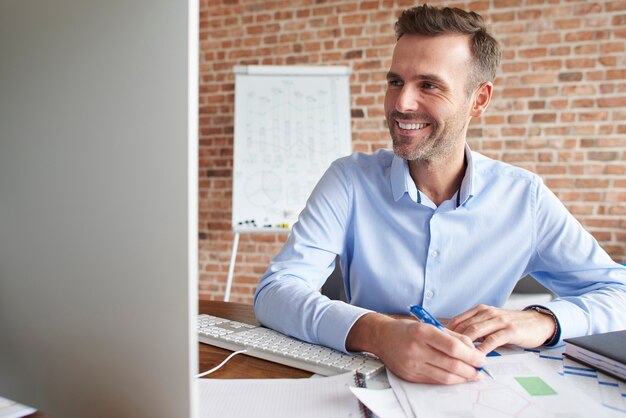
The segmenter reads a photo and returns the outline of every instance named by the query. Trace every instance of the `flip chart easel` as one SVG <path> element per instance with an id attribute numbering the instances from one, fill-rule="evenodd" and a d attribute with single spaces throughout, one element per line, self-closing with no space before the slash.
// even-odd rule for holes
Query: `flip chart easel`
<path id="1" fill-rule="evenodd" d="M 349 82 L 350 68 L 341 66 L 235 66 L 235 103 L 232 226 L 234 237 L 224 300 L 229 301 L 240 233 L 289 232 L 312 190 L 332 161 L 351 152 Z"/>

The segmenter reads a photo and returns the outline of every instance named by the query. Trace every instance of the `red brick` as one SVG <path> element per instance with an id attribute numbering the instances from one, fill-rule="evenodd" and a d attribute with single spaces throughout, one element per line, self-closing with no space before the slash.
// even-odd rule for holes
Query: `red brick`
<path id="1" fill-rule="evenodd" d="M 529 62 L 515 62 L 511 63 L 504 63 L 502 66 L 502 72 L 508 74 L 518 72 L 524 72 L 528 71 L 529 66 Z"/>
<path id="2" fill-rule="evenodd" d="M 513 33 L 522 33 L 526 31 L 526 25 L 522 23 L 508 23 L 505 25 L 499 25 L 494 32 L 497 38 L 502 34 Z"/>
<path id="3" fill-rule="evenodd" d="M 543 99 L 542 101 L 529 101 L 528 103 L 528 107 L 530 110 L 539 109 L 545 109 L 546 105 L 546 103 Z"/>
<path id="4" fill-rule="evenodd" d="M 574 187 L 574 179 L 568 178 L 547 178 L 549 179 L 545 179 L 545 184 L 551 189 L 570 189 Z"/>
<path id="5" fill-rule="evenodd" d="M 586 81 L 599 81 L 604 79 L 605 75 L 604 71 L 599 70 L 597 71 L 586 71 L 585 73 L 585 77 Z"/>
<path id="6" fill-rule="evenodd" d="M 563 19 L 554 21 L 554 28 L 557 29 L 563 30 L 564 29 L 576 29 L 580 27 L 581 25 L 581 20 L 578 18 L 573 18 L 569 19 Z"/>
<path id="7" fill-rule="evenodd" d="M 609 185 L 609 180 L 593 178 L 580 178 L 575 180 L 575 187 L 583 189 L 594 188 L 607 188 Z"/>
<path id="8" fill-rule="evenodd" d="M 606 78 L 607 80 L 626 79 L 626 69 L 621 69 L 619 70 L 608 70 L 606 73 Z"/>
<path id="9" fill-rule="evenodd" d="M 605 5 L 605 10 L 609 12 L 620 11 L 625 11 L 626 9 L 626 1 L 622 0 L 618 0 L 614 1 L 607 1 Z"/>
<path id="10" fill-rule="evenodd" d="M 598 3 L 586 3 L 584 4 L 579 4 L 575 6 L 574 10 L 574 14 L 577 15 L 586 15 L 600 13 L 602 12 L 602 5 Z"/>
<path id="11" fill-rule="evenodd" d="M 569 46 L 560 46 L 556 47 L 550 48 L 549 53 L 550 56 L 569 56 L 571 53 L 571 47 Z"/>
<path id="12" fill-rule="evenodd" d="M 597 99 L 597 105 L 602 108 L 607 107 L 616 107 L 621 108 L 626 107 L 626 96 L 624 97 L 615 97 L 607 98 L 605 97 Z"/>
<path id="13" fill-rule="evenodd" d="M 582 96 L 593 95 L 597 93 L 595 85 L 587 84 L 575 84 L 573 85 L 567 85 L 561 88 L 561 93 L 564 95 L 571 95 Z"/>
<path id="14" fill-rule="evenodd" d="M 602 66 L 607 67 L 614 67 L 618 65 L 618 61 L 616 56 L 601 56 L 603 57 L 599 57 L 598 61 Z"/>
<path id="15" fill-rule="evenodd" d="M 511 136 L 518 137 L 523 136 L 527 133 L 525 128 L 518 128 L 506 127 L 501 129 L 501 135 L 504 136 Z M 509 146 L 512 144 L 508 144 Z"/>
<path id="16" fill-rule="evenodd" d="M 557 78 L 556 74 L 552 73 L 536 73 L 532 74 L 526 75 L 522 77 L 522 82 L 524 85 L 545 84 L 551 84 L 555 82 Z"/>
<path id="17" fill-rule="evenodd" d="M 507 119 L 507 123 L 512 124 L 527 124 L 530 119 L 530 115 L 524 114 L 512 114 L 514 115 L 509 115 Z"/>
<path id="18" fill-rule="evenodd" d="M 543 132 L 547 135 L 552 136 L 564 136 L 569 134 L 570 132 L 570 128 L 568 127 L 561 126 L 557 127 L 546 127 Z"/>
<path id="19" fill-rule="evenodd" d="M 626 25 L 626 14 L 621 14 L 623 15 L 619 15 L 613 16 L 612 22 L 612 26 L 618 27 Z"/>
<path id="20" fill-rule="evenodd" d="M 590 58 L 579 58 L 575 59 L 569 59 L 565 61 L 566 66 L 568 69 L 583 68 L 594 68 L 596 65 L 596 59 Z"/>
<path id="21" fill-rule="evenodd" d="M 577 55 L 588 55 L 597 53 L 598 47 L 596 44 L 583 44 L 585 45 L 580 45 L 575 47 L 573 52 Z"/>
<path id="22" fill-rule="evenodd" d="M 600 49 L 601 53 L 606 54 L 625 52 L 625 46 L 623 42 L 607 42 L 609 43 L 605 43 L 601 44 Z"/>
<path id="23" fill-rule="evenodd" d="M 572 101 L 572 105 L 570 106 L 574 109 L 579 108 L 590 108 L 594 106 L 594 100 L 592 99 L 577 99 Z"/>
<path id="24" fill-rule="evenodd" d="M 533 88 L 507 88 L 503 90 L 503 97 L 508 98 L 531 97 L 535 95 L 535 89 Z"/>
<path id="25" fill-rule="evenodd" d="M 562 39 L 562 34 L 557 32 L 553 32 L 555 33 L 549 33 L 539 34 L 537 38 L 537 42 L 540 44 L 552 44 L 561 43 Z"/>
<path id="26" fill-rule="evenodd" d="M 532 118 L 532 122 L 535 123 L 552 123 L 556 122 L 557 117 L 556 113 L 541 113 L 539 114 L 534 114 Z"/>
<path id="27" fill-rule="evenodd" d="M 609 151 L 589 151 L 588 156 L 589 160 L 596 161 L 613 161 L 617 160 L 621 157 L 620 156 L 617 152 Z"/>
<path id="28" fill-rule="evenodd" d="M 540 97 L 549 97 L 556 96 L 558 93 L 558 87 L 554 86 L 548 86 L 546 87 L 540 87 L 538 92 Z"/>
<path id="29" fill-rule="evenodd" d="M 608 39 L 608 31 L 574 31 L 566 34 L 565 39 L 566 42 L 572 42 L 570 43 L 589 41 L 596 41 L 606 39 Z"/>
<path id="30" fill-rule="evenodd" d="M 531 64 L 531 68 L 536 71 L 539 70 L 556 70 L 560 69 L 564 66 L 563 65 L 561 60 L 555 60 L 547 60 L 536 62 L 532 62 Z"/>
<path id="31" fill-rule="evenodd" d="M 351 15 L 345 15 L 341 17 L 341 24 L 346 25 L 360 24 L 364 24 L 365 23 L 367 19 L 367 15 L 363 14 L 353 14 Z"/>
<path id="32" fill-rule="evenodd" d="M 523 49 L 518 52 L 520 58 L 527 58 L 525 59 L 543 57 L 547 56 L 547 48 L 532 48 L 530 49 Z"/>
<path id="33" fill-rule="evenodd" d="M 573 204 L 568 206 L 569 211 L 574 215 L 590 215 L 594 213 L 594 207 L 591 205 L 583 205 Z"/>
<path id="34" fill-rule="evenodd" d="M 608 113 L 605 111 L 597 111 L 595 112 L 590 112 L 580 113 L 578 119 L 581 121 L 601 121 L 608 120 Z"/>
<path id="35" fill-rule="evenodd" d="M 626 191 L 618 192 L 611 191 L 607 191 L 605 194 L 605 200 L 608 202 L 626 202 Z"/>
<path id="36" fill-rule="evenodd" d="M 378 8 L 379 6 L 379 2 L 377 1 L 362 1 L 361 3 L 360 1 L 359 8 L 361 10 L 374 10 Z"/>

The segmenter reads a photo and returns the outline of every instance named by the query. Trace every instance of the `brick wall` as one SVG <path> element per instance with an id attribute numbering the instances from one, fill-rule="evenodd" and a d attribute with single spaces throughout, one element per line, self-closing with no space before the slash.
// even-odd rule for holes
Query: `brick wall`
<path id="1" fill-rule="evenodd" d="M 487 155 L 531 170 L 541 175 L 547 184 L 616 261 L 626 261 L 626 1 L 493 0 L 452 3 L 436 1 L 429 3 L 451 5 L 476 11 L 483 15 L 503 48 L 503 60 L 488 113 L 470 127 L 468 140 L 472 148 Z M 200 296 L 218 299 L 223 297 L 233 237 L 230 226 L 233 148 L 234 65 L 346 65 L 352 68 L 351 85 L 352 137 L 354 151 L 367 151 L 390 146 L 383 110 L 385 79 L 394 43 L 393 25 L 400 11 L 418 4 L 414 1 L 392 0 L 200 0 L 200 66 Z M 242 234 L 231 300 L 250 302 L 259 276 L 264 272 L 270 259 L 280 248 L 286 237 L 278 234 Z"/>

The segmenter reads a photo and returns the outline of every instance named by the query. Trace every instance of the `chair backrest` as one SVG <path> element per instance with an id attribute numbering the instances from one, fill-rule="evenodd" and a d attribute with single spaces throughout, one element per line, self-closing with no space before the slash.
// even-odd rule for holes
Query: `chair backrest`
<path id="1" fill-rule="evenodd" d="M 343 275 L 340 264 L 339 256 L 337 256 L 335 262 L 335 268 L 322 287 L 321 292 L 326 296 L 333 300 L 340 300 L 345 301 L 347 300 L 343 280 Z"/>

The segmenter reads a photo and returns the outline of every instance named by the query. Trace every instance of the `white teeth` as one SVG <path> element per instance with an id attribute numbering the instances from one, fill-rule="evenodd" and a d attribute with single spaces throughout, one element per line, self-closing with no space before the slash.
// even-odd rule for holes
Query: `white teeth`
<path id="1" fill-rule="evenodd" d="M 417 130 L 425 128 L 428 124 L 423 123 L 421 124 L 406 124 L 399 122 L 398 123 L 399 127 L 406 130 Z"/>

